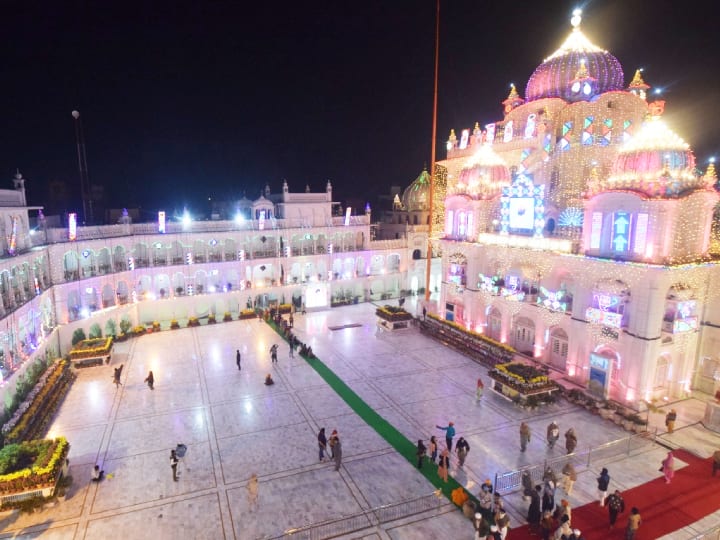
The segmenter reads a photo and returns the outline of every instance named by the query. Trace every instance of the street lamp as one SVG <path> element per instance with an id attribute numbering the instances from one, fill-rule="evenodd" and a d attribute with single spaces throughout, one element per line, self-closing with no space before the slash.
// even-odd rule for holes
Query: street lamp
<path id="1" fill-rule="evenodd" d="M 90 188 L 87 165 L 84 135 L 79 111 L 74 110 L 70 113 L 75 120 L 75 127 L 78 162 L 80 181 L 81 194 L 83 209 L 83 221 L 89 225 L 93 222 L 93 216 L 92 199 L 90 195 Z"/>

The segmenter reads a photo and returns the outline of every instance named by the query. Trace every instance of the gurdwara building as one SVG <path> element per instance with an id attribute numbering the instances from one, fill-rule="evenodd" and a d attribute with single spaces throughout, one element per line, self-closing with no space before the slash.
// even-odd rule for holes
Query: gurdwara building
<path id="1" fill-rule="evenodd" d="M 444 207 L 433 233 L 442 252 L 442 285 L 438 309 L 440 316 L 515 348 L 521 354 L 558 371 L 596 395 L 626 403 L 655 399 L 678 399 L 692 391 L 715 392 L 719 363 L 720 288 L 718 262 L 713 257 L 716 233 L 713 217 L 718 201 L 714 165 L 700 172 L 691 149 L 663 119 L 664 101 L 652 101 L 640 69 L 628 82 L 617 58 L 590 42 L 580 29 L 580 12 L 574 13 L 570 35 L 530 76 L 523 97 L 514 86 L 505 100 L 503 120 L 449 134 L 446 159 L 436 163 L 435 190 Z"/>
<path id="2" fill-rule="evenodd" d="M 204 324 L 211 318 L 236 320 L 243 311 L 283 304 L 310 311 L 369 301 L 381 302 L 424 290 L 427 249 L 427 229 L 422 241 L 409 244 L 407 238 L 371 239 L 370 208 L 346 209 L 339 216 L 330 181 L 320 192 L 303 191 L 291 192 L 286 181 L 275 194 L 267 186 L 256 200 L 242 199 L 234 203 L 235 219 L 218 221 L 191 221 L 160 215 L 153 223 L 132 223 L 126 215 L 116 225 L 80 226 L 72 213 L 67 227 L 51 227 L 42 214 L 42 207 L 29 207 L 25 199 L 25 180 L 19 172 L 14 179 L 14 189 L 0 189 L 0 355 L 0 393 L 14 393 L 14 381 L 38 356 L 67 354 L 74 330 L 82 328 L 87 336 L 95 324 L 105 336 L 125 319 L 135 326 L 151 327 L 154 322 L 166 330 L 174 321 L 184 327 L 192 317 Z M 430 281 L 440 288 L 439 259 Z M 31 227 L 31 212 L 37 220 L 37 225 Z"/>

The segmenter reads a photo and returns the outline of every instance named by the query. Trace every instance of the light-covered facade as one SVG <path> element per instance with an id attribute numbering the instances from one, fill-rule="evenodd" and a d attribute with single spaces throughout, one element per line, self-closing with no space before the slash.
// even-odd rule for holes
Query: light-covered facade
<path id="1" fill-rule="evenodd" d="M 720 271 L 711 254 L 713 216 L 718 200 L 714 165 L 698 171 L 692 151 L 662 120 L 664 101 L 649 102 L 647 85 L 638 70 L 627 87 L 617 58 L 592 44 L 580 30 L 580 16 L 574 15 L 571 35 L 530 77 L 523 99 L 514 87 L 505 101 L 503 120 L 449 135 L 446 159 L 437 163 L 436 187 L 444 192 L 444 231 L 441 235 L 443 285 L 439 305 L 440 315 L 515 347 L 517 351 L 553 368 L 597 395 L 625 402 L 686 396 L 692 389 L 714 393 L 719 364 L 718 341 Z"/>
<path id="2" fill-rule="evenodd" d="M 285 182 L 280 193 L 274 194 L 267 187 L 255 201 L 244 199 L 237 203 L 237 218 L 231 221 L 167 222 L 161 234 L 159 222 L 76 228 L 74 241 L 69 229 L 46 228 L 41 218 L 35 231 L 28 228 L 28 209 L 19 190 L 0 190 L 0 200 L 18 203 L 0 208 L 6 229 L 0 263 L 0 358 L 6 375 L 20 371 L 27 360 L 52 348 L 53 354 L 67 352 L 74 329 L 98 323 L 102 330 L 111 318 L 116 324 L 127 315 L 134 325 L 158 322 L 167 327 L 173 318 L 182 324 L 191 317 L 202 318 L 214 313 L 220 321 L 227 311 L 235 319 L 243 309 L 286 303 L 311 310 L 358 302 L 387 300 L 411 290 L 410 280 L 418 288 L 424 285 L 407 277 L 412 254 L 406 240 L 370 240 L 370 213 L 333 215 L 332 186 L 328 183 L 324 192 L 290 192 Z M 8 237 L 8 223 L 14 224 L 14 237 Z"/>

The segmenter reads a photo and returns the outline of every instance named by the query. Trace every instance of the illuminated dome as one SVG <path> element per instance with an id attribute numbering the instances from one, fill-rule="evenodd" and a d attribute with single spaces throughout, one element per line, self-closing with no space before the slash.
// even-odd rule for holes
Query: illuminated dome
<path id="1" fill-rule="evenodd" d="M 501 194 L 502 187 L 510 185 L 510 175 L 509 170 L 505 162 L 488 144 L 484 144 L 479 149 L 466 163 L 460 172 L 457 178 L 448 180 L 447 195 L 467 195 L 475 199 L 489 199 Z"/>
<path id="2" fill-rule="evenodd" d="M 592 44 L 580 29 L 580 11 L 576 10 L 571 21 L 574 29 L 559 49 L 550 56 L 534 71 L 527 84 L 525 95 L 526 101 L 555 97 L 570 100 L 576 94 L 585 99 L 589 99 L 596 95 L 609 91 L 624 89 L 624 77 L 622 68 L 618 60 L 610 53 Z M 577 83 L 582 74 L 592 83 L 587 85 Z"/>
<path id="3" fill-rule="evenodd" d="M 430 193 L 430 176 L 426 169 L 422 172 L 404 192 L 402 196 L 402 202 L 403 208 L 407 211 L 424 211 L 429 209 Z"/>
<path id="4" fill-rule="evenodd" d="M 687 144 L 658 117 L 651 117 L 633 138 L 623 145 L 615 159 L 609 178 L 600 184 L 600 190 L 625 190 L 636 191 L 653 198 L 676 197 L 689 191 L 707 188 L 708 179 L 695 173 L 695 157 Z"/>

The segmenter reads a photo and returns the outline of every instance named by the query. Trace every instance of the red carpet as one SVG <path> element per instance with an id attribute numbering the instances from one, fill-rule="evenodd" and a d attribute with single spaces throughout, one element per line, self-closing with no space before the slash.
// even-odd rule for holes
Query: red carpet
<path id="1" fill-rule="evenodd" d="M 683 450 L 674 450 L 674 456 L 689 465 L 676 471 L 672 482 L 668 485 L 662 477 L 623 492 L 626 510 L 619 516 L 614 530 L 608 531 L 609 521 L 607 507 L 600 507 L 597 501 L 572 510 L 572 527 L 581 530 L 583 537 L 587 540 L 623 539 L 630 509 L 634 506 L 638 507 L 642 518 L 642 524 L 636 536 L 639 540 L 655 539 L 691 524 L 720 509 L 720 476 L 712 478 L 712 458 L 700 459 Z M 508 540 L 537 540 L 538 536 L 531 536 L 527 526 L 511 529 L 508 535 Z"/>

